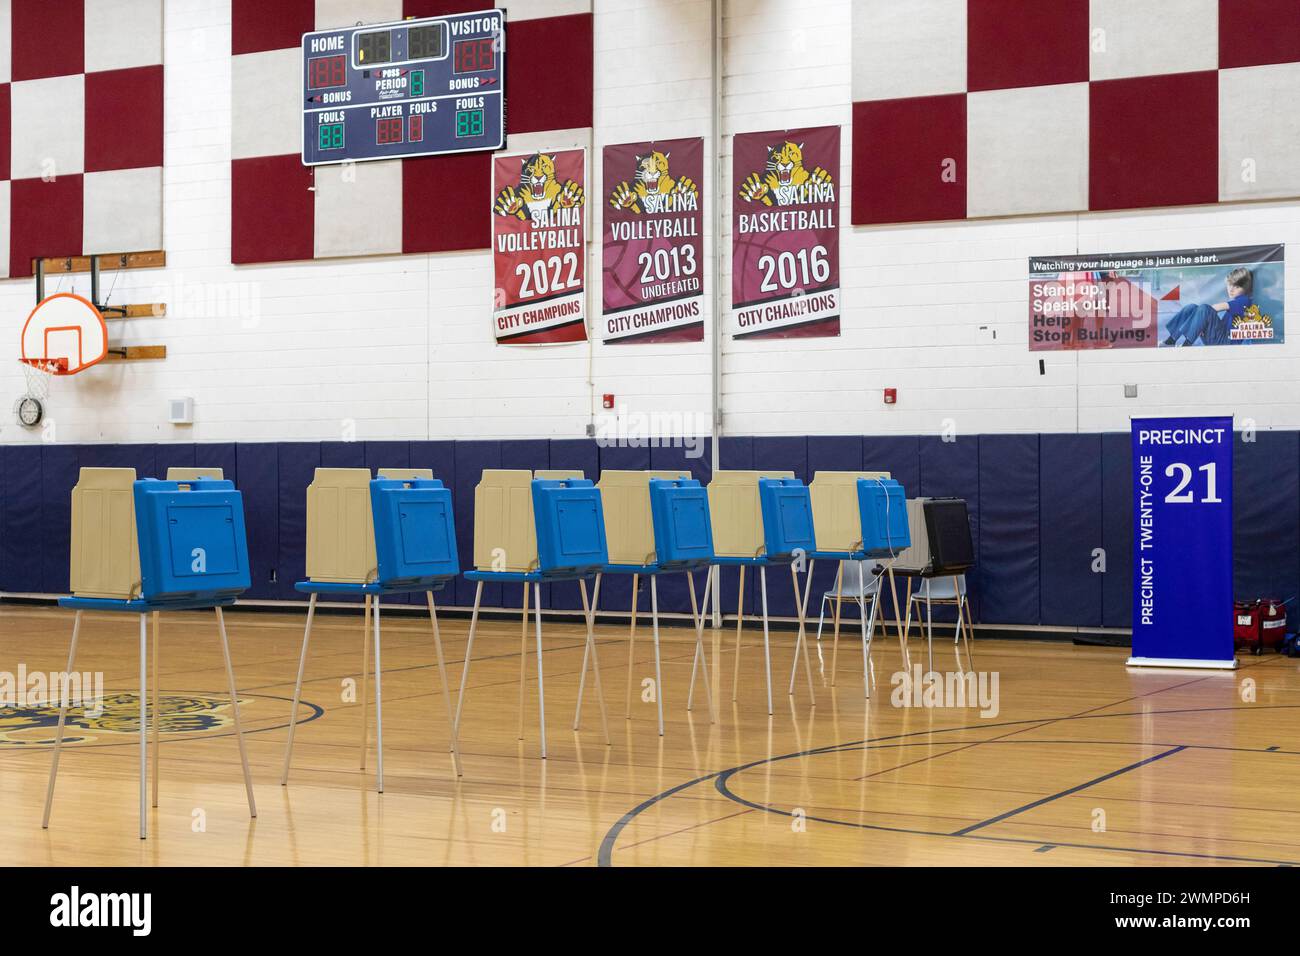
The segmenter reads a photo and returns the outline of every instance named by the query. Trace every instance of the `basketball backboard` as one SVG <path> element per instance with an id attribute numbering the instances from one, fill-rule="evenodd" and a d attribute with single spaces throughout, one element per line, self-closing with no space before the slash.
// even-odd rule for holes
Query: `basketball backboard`
<path id="1" fill-rule="evenodd" d="M 54 374 L 67 375 L 78 373 L 104 359 L 107 354 L 107 330 L 102 314 L 89 300 L 72 293 L 58 293 L 45 297 L 30 313 L 23 328 L 21 339 L 21 359 L 28 364 L 49 363 Z"/>

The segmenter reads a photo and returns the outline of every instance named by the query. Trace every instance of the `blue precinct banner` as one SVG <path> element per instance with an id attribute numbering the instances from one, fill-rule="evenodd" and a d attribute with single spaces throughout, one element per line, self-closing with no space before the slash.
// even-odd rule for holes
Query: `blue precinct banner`
<path id="1" fill-rule="evenodd" d="M 1128 665 L 1235 668 L 1233 629 L 1232 417 L 1215 417 L 1134 419 L 1131 423 L 1134 511 L 1134 568 L 1132 653 Z"/>

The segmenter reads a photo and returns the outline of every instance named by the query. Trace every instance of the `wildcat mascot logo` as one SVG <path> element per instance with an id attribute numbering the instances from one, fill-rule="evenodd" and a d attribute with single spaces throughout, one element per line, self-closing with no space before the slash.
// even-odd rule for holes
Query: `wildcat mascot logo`
<path id="1" fill-rule="evenodd" d="M 580 208 L 585 200 L 583 188 L 572 179 L 560 184 L 556 176 L 555 157 L 537 153 L 523 159 L 518 186 L 508 185 L 499 192 L 494 204 L 494 211 L 501 216 L 514 216 L 523 222 L 532 219 L 535 223 L 545 224 L 553 212 Z"/>
<path id="2" fill-rule="evenodd" d="M 803 164 L 803 144 L 786 141 L 778 147 L 768 147 L 768 154 L 764 175 L 754 171 L 741 183 L 739 197 L 748 202 L 759 202 L 767 206 L 789 206 L 810 203 L 833 202 L 836 196 L 832 177 L 823 167 L 817 166 L 810 172 Z"/>
<path id="3" fill-rule="evenodd" d="M 221 730 L 233 725 L 228 697 L 162 695 L 159 699 L 159 729 L 161 733 L 199 733 Z M 69 736 L 65 736 L 65 743 L 87 743 L 104 734 L 139 734 L 139 696 L 133 693 L 107 695 L 102 701 L 102 712 L 96 717 L 89 717 L 84 706 L 69 706 L 66 721 Z M 38 706 L 0 709 L 0 745 L 47 745 L 53 743 L 60 709 L 56 702 Z M 246 708 L 252 701 L 242 697 L 239 705 Z"/>
<path id="4" fill-rule="evenodd" d="M 1275 335 L 1273 320 L 1272 316 L 1261 312 L 1257 303 L 1252 303 L 1240 316 L 1234 317 L 1229 333 L 1229 338 L 1234 341 L 1255 340 L 1272 340 Z"/>
<path id="5" fill-rule="evenodd" d="M 653 151 L 647 155 L 635 157 L 636 164 L 632 185 L 623 180 L 613 190 L 608 203 L 615 209 L 629 210 L 637 214 L 694 211 L 699 208 L 698 186 L 686 176 L 675 180 L 669 173 L 669 153 Z"/>

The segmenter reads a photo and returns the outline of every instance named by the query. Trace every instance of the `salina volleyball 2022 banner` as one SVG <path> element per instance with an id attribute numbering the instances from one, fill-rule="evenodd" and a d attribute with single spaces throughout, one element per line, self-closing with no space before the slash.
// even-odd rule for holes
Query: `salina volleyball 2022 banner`
<path id="1" fill-rule="evenodd" d="M 839 208 L 840 130 L 838 126 L 737 134 L 733 139 L 733 203 L 731 335 L 735 338 L 781 338 L 838 336 L 840 331 Z"/>
<path id="2" fill-rule="evenodd" d="M 586 149 L 577 148 L 494 157 L 493 167 L 493 251 L 495 282 L 493 313 L 496 342 L 506 344 L 552 344 L 586 341 L 585 272 Z"/>
<path id="3" fill-rule="evenodd" d="M 613 344 L 703 341 L 703 260 L 702 237 L 703 211 L 703 138 L 692 138 L 606 146 L 603 151 L 603 191 L 608 204 L 604 214 L 603 261 L 603 341 Z"/>
<path id="4" fill-rule="evenodd" d="M 1284 341 L 1284 252 L 1281 244 L 1138 253 L 1090 254 L 1030 258 L 1029 263 L 1029 346 L 1031 351 L 1273 344 Z"/>

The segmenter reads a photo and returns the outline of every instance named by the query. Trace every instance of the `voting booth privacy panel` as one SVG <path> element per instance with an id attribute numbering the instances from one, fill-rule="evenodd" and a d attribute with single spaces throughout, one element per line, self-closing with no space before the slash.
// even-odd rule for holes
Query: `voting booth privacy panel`
<path id="1" fill-rule="evenodd" d="M 902 484 L 908 497 L 957 496 L 968 501 L 977 562 L 967 578 L 976 617 L 982 623 L 1129 628 L 1132 622 L 1133 507 L 1130 434 L 969 435 L 946 443 L 936 436 L 848 436 L 726 437 L 718 450 L 725 470 L 781 469 L 809 480 L 822 471 L 885 471 Z M 603 447 L 588 439 L 527 440 L 0 445 L 0 591 L 19 594 L 67 594 L 69 586 L 72 493 L 81 467 L 130 467 L 140 476 L 165 476 L 170 468 L 221 468 L 243 493 L 252 575 L 244 600 L 305 600 L 293 585 L 306 577 L 306 493 L 317 467 L 426 468 L 452 491 L 461 568 L 475 566 L 474 492 L 484 468 L 561 468 L 595 477 L 607 469 L 688 472 L 707 486 L 711 478 L 708 441 L 697 458 L 678 447 Z M 1300 506 L 1300 432 L 1259 431 L 1247 442 L 1235 437 L 1233 460 L 1234 591 L 1237 595 L 1287 597 L 1300 591 Z M 660 599 L 664 612 L 687 613 L 690 601 L 680 575 L 663 578 Z M 601 607 L 625 613 L 630 601 L 630 580 L 610 577 L 602 590 Z M 580 609 L 574 589 L 543 587 L 544 607 Z M 444 591 L 441 604 L 469 607 L 474 587 L 460 578 Z M 769 596 L 773 615 L 794 616 L 794 601 L 787 588 L 774 588 Z M 722 604 L 734 614 L 737 571 L 722 569 Z M 834 587 L 834 562 L 818 562 L 812 593 Z M 500 587 L 487 585 L 484 606 L 502 606 Z M 1092 570 L 1097 548 L 1105 550 L 1107 572 Z"/>

